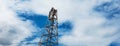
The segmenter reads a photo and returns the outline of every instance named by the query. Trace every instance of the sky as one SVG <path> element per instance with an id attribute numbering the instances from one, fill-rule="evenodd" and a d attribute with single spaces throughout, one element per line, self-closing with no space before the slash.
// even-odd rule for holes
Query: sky
<path id="1" fill-rule="evenodd" d="M 59 46 L 120 46 L 120 25 L 120 0 L 0 0 L 0 46 L 37 46 L 40 39 L 40 35 L 45 31 L 45 27 L 48 23 L 48 14 L 51 8 L 52 7 L 53 7 L 58 10 L 58 24 L 59 40 L 59 44 L 62 44 Z"/>

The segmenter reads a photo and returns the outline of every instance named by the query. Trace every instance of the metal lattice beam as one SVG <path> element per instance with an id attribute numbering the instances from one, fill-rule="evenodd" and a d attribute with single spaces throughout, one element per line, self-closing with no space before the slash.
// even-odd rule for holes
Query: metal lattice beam
<path id="1" fill-rule="evenodd" d="M 46 29 L 44 33 L 42 33 L 39 43 L 39 46 L 58 46 L 58 21 L 57 14 L 57 10 L 52 7 L 52 9 L 50 10 L 48 19 L 49 21 L 47 26 L 45 27 Z"/>

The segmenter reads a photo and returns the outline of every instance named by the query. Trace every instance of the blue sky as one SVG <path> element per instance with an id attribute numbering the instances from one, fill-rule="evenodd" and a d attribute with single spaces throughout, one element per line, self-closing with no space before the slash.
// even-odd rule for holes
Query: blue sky
<path id="1" fill-rule="evenodd" d="M 59 24 L 58 28 L 59 32 L 59 43 L 64 46 L 64 45 L 67 46 L 120 46 L 120 26 L 120 6 L 120 0 L 10 0 L 0 0 L 0 37 L 0 46 L 37 46 L 40 39 L 41 32 L 42 34 L 45 29 L 45 27 L 48 23 L 49 22 L 47 18 L 48 18 L 48 14 L 51 7 L 55 7 L 58 11 L 58 20 Z"/>

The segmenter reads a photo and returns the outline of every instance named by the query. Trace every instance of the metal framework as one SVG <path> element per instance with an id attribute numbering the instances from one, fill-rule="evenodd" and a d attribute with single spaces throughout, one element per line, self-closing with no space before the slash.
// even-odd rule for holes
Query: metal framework
<path id="1" fill-rule="evenodd" d="M 47 26 L 45 27 L 46 31 L 45 29 L 44 33 L 42 33 L 39 43 L 39 45 L 37 46 L 58 46 L 58 21 L 57 14 L 57 10 L 52 7 L 49 13 L 48 21 L 49 21 Z"/>

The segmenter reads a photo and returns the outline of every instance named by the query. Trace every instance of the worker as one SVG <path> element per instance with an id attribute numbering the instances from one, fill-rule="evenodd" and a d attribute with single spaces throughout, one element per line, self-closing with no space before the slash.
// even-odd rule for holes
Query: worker
<path id="1" fill-rule="evenodd" d="M 49 20 L 57 19 L 57 11 L 58 10 L 54 9 L 54 7 L 52 7 L 49 13 Z M 55 19 L 55 17 L 56 17 L 56 18 Z"/>
<path id="2" fill-rule="evenodd" d="M 57 10 L 53 8 L 55 7 L 52 7 L 49 13 L 49 21 L 50 19 L 52 26 L 54 24 L 54 20 L 57 20 Z"/>

